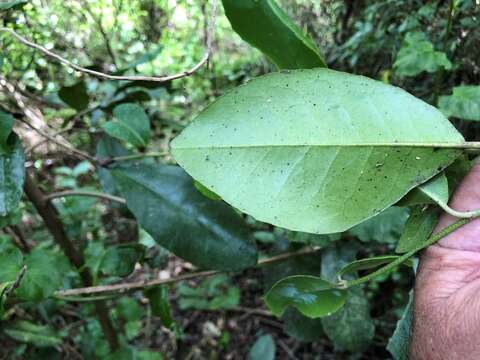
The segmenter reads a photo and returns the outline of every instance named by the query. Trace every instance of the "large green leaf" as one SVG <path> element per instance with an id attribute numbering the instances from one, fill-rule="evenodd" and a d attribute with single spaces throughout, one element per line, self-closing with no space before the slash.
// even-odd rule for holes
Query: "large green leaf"
<path id="1" fill-rule="evenodd" d="M 193 186 L 193 182 L 179 167 L 143 164 L 139 164 L 114 168 L 112 174 L 121 193 L 126 200 L 128 207 L 136 217 L 140 224 L 158 243 L 182 258 L 202 268 L 212 268 L 224 270 L 237 270 L 256 265 L 257 257 L 256 249 L 247 227 L 235 211 L 222 202 L 210 200 L 204 196 Z"/>
<path id="2" fill-rule="evenodd" d="M 25 158 L 22 146 L 18 137 L 14 134 L 9 137 L 8 144 L 9 150 L 2 155 L 0 152 L 0 217 L 6 215 L 17 207 L 23 192 L 23 186 L 25 175 Z"/>
<path id="3" fill-rule="evenodd" d="M 363 77 L 325 69 L 314 69 L 275 73 L 259 78 L 230 92 L 205 109 L 171 144 L 174 157 L 193 177 L 232 205 L 262 221 L 293 230 L 317 233 L 333 233 L 343 231 L 377 214 L 400 199 L 411 189 L 434 176 L 461 154 L 461 150 L 448 148 L 463 145 L 464 139 L 438 110 L 400 89 Z"/>
<path id="4" fill-rule="evenodd" d="M 453 116 L 457 118 L 468 120 L 480 121 L 480 86 L 465 85 L 453 88 L 453 94 L 449 96 L 440 96 L 438 105 L 442 112 L 447 116 Z"/>
<path id="5" fill-rule="evenodd" d="M 414 32 L 410 33 L 407 33 L 402 47 L 398 53 L 393 66 L 397 74 L 403 76 L 414 76 L 425 71 L 431 73 L 435 72 L 443 68 L 447 70 L 451 69 L 452 65 L 445 53 L 439 51 L 435 51 L 433 45 L 426 37 L 424 33 L 418 32 Z"/>
<path id="6" fill-rule="evenodd" d="M 275 64 L 280 68 L 287 69 L 326 67 L 325 63 L 321 56 L 317 47 L 310 37 L 302 32 L 281 8 L 277 4 L 275 0 L 223 0 L 223 5 L 227 16 L 233 28 L 242 38 L 253 46 L 259 49 Z"/>
<path id="7" fill-rule="evenodd" d="M 373 339 L 375 331 L 375 326 L 371 317 L 368 299 L 360 286 L 349 290 L 347 299 L 345 305 L 338 311 L 331 315 L 321 319 L 325 333 L 328 337 L 334 343 L 335 347 L 345 351 L 357 352 L 366 348 Z"/>
<path id="8" fill-rule="evenodd" d="M 103 128 L 107 134 L 113 137 L 124 141 L 138 147 L 145 147 L 150 139 L 150 125 L 148 116 L 142 108 L 135 104 L 122 104 L 115 107 L 113 111 L 113 114 L 116 120 L 108 122 L 103 125 Z"/>
<path id="9" fill-rule="evenodd" d="M 295 275 L 281 280 L 275 284 L 265 296 L 265 301 L 272 313 L 277 316 L 281 316 L 288 307 L 294 307 L 304 315 L 310 318 L 318 318 L 330 315 L 341 308 L 345 303 L 347 296 L 346 290 L 336 288 L 335 285 L 321 278 L 313 276 Z"/>

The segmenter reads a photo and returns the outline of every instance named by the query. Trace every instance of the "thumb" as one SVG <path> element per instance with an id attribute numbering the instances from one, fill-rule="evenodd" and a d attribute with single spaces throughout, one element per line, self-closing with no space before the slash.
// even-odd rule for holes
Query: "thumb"
<path id="1" fill-rule="evenodd" d="M 470 211 L 480 209 L 480 162 L 477 162 L 458 187 L 449 204 L 454 209 L 458 211 Z M 439 241 L 438 245 L 444 247 L 453 249 L 480 252 L 480 218 L 473 220 Z M 442 215 L 435 231 L 436 232 L 457 221 L 459 218 L 446 214 Z"/>

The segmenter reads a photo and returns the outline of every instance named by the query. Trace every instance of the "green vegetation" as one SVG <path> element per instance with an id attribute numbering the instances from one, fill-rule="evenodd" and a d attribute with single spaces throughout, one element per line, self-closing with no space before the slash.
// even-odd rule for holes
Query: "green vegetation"
<path id="1" fill-rule="evenodd" d="M 407 359 L 412 315 L 411 292 L 419 251 L 480 215 L 479 211 L 459 212 L 448 207 L 448 200 L 480 151 L 480 83 L 480 4 L 472 0 L 431 1 L 425 4 L 414 0 L 321 1 L 74 0 L 19 0 L 0 2 L 0 359 L 285 359 L 290 358 Z M 441 210 L 460 218 L 457 222 L 432 237 Z"/>

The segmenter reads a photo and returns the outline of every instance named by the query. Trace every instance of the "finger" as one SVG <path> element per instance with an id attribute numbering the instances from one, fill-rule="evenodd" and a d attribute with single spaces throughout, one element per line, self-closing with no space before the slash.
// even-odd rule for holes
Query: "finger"
<path id="1" fill-rule="evenodd" d="M 458 187 L 449 204 L 454 209 L 458 211 L 470 211 L 480 209 L 480 162 L 477 162 L 465 178 Z M 480 219 L 475 219 L 470 222 L 446 237 L 440 240 L 438 244 L 443 247 L 461 250 L 480 252 Z M 436 232 L 458 220 L 459 219 L 448 214 L 444 214 L 440 219 Z"/>

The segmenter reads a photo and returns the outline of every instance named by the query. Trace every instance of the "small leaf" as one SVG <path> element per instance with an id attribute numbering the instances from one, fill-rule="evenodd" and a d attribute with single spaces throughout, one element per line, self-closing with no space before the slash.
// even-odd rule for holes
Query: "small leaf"
<path id="1" fill-rule="evenodd" d="M 174 321 L 172 316 L 170 304 L 168 297 L 168 287 L 164 286 L 159 286 L 145 291 L 145 294 L 149 301 L 152 312 L 152 314 L 159 317 L 162 323 L 165 327 L 170 328 L 174 325 Z"/>
<path id="2" fill-rule="evenodd" d="M 12 131 L 13 125 L 15 121 L 14 117 L 10 114 L 0 111 L 0 156 L 9 152 L 10 148 L 8 145 L 7 141 Z"/>
<path id="3" fill-rule="evenodd" d="M 431 179 L 425 183 L 419 186 L 419 190 L 429 197 L 436 203 L 440 202 L 445 204 L 448 203 L 449 196 L 449 192 L 448 181 L 444 173 L 442 173 Z"/>
<path id="4" fill-rule="evenodd" d="M 170 166 L 143 164 L 137 164 L 130 166 L 123 166 L 115 167 L 111 172 L 121 193 L 126 200 L 128 207 L 136 217 L 142 227 L 161 245 L 180 257 L 202 268 L 211 268 L 225 270 L 238 270 L 255 265 L 257 261 L 257 254 L 255 245 L 247 227 L 235 211 L 222 202 L 209 200 L 196 190 L 191 179 L 178 167 Z"/>
<path id="5" fill-rule="evenodd" d="M 358 352 L 362 351 L 369 345 L 373 338 L 375 333 L 375 326 L 370 314 L 369 302 L 362 288 L 356 287 L 349 290 L 348 297 L 344 306 L 338 311 L 331 315 L 321 319 L 325 333 L 334 344 L 335 348 L 339 349 L 343 351 Z"/>
<path id="6" fill-rule="evenodd" d="M 288 307 L 294 307 L 304 315 L 310 318 L 317 318 L 329 315 L 340 309 L 345 303 L 347 296 L 347 291 L 342 289 L 336 288 L 334 284 L 327 281 L 319 277 L 311 276 L 296 275 L 285 278 L 276 283 L 265 296 L 265 302 L 275 316 L 281 316 Z"/>
<path id="7" fill-rule="evenodd" d="M 194 185 L 197 190 L 206 197 L 212 200 L 216 201 L 221 200 L 221 197 L 216 194 L 204 186 L 199 182 L 198 181 L 194 181 Z"/>
<path id="8" fill-rule="evenodd" d="M 14 134 L 9 138 L 9 142 L 10 149 L 5 153 L 0 155 L 0 217 L 4 217 L 9 213 L 17 208 L 23 193 L 23 185 L 25 177 L 25 156 L 19 138 Z"/>
<path id="9" fill-rule="evenodd" d="M 119 300 L 116 309 L 119 316 L 123 319 L 129 322 L 139 321 L 144 315 L 144 311 L 137 301 L 131 298 L 125 297 Z"/>
<path id="10" fill-rule="evenodd" d="M 27 269 L 25 274 L 16 293 L 19 298 L 25 300 L 38 302 L 51 295 L 63 285 L 63 281 L 69 269 L 69 264 L 65 257 L 50 250 L 36 247 L 25 257 L 25 263 Z"/>
<path id="11" fill-rule="evenodd" d="M 400 320 L 398 322 L 395 330 L 392 336 L 388 342 L 387 349 L 392 355 L 395 360 L 408 360 L 409 358 L 410 343 L 411 331 L 413 316 L 413 292 L 410 293 L 409 301 Z"/>
<path id="12" fill-rule="evenodd" d="M 453 67 L 451 63 L 444 52 L 435 51 L 432 43 L 427 39 L 425 34 L 420 32 L 410 32 L 406 34 L 403 45 L 398 53 L 393 66 L 397 74 L 401 76 L 414 76 L 426 71 L 430 73 L 433 73 L 441 69 L 449 70 Z"/>
<path id="13" fill-rule="evenodd" d="M 194 178 L 236 208 L 253 216 L 258 220 L 291 230 L 325 234 L 342 232 L 382 212 L 400 199 L 413 188 L 428 180 L 453 162 L 463 151 L 459 149 L 438 148 L 438 143 L 462 147 L 465 141 L 460 134 L 438 110 L 398 88 L 359 76 L 323 69 L 311 69 L 276 73 L 263 76 L 233 90 L 206 108 L 171 144 L 172 153 L 179 164 Z"/>
<path id="14" fill-rule="evenodd" d="M 79 112 L 87 108 L 89 101 L 89 97 L 85 83 L 81 81 L 71 86 L 65 86 L 60 89 L 58 93 L 59 98 L 69 106 Z"/>
<path id="15" fill-rule="evenodd" d="M 142 257 L 144 253 L 144 248 L 138 244 L 136 245 L 124 245 L 112 246 L 107 249 L 103 257 L 100 267 L 101 271 L 106 275 L 123 277 L 127 276 L 133 272 L 135 265 Z"/>
<path id="16" fill-rule="evenodd" d="M 244 0 L 240 1 L 234 0 L 222 0 L 226 15 L 232 25 L 233 29 L 247 42 L 261 51 L 275 64 L 282 69 L 293 69 L 304 68 L 327 67 L 319 52 L 318 48 L 310 37 L 302 32 L 297 26 L 277 4 L 275 0 Z"/>
<path id="17" fill-rule="evenodd" d="M 378 267 L 392 262 L 398 259 L 400 256 L 390 255 L 380 256 L 367 258 L 354 261 L 344 266 L 338 273 L 339 276 L 342 277 L 346 275 L 355 275 L 359 271 L 373 269 Z M 408 266 L 413 267 L 413 262 L 410 258 L 401 264 Z"/>
<path id="18" fill-rule="evenodd" d="M 396 253 L 405 253 L 415 248 L 419 245 L 423 243 L 429 238 L 438 222 L 439 217 L 439 213 L 433 209 L 422 206 L 417 206 L 412 209 L 411 214 L 407 222 L 403 233 L 396 248 Z"/>
<path id="19" fill-rule="evenodd" d="M 453 87 L 453 94 L 449 96 L 440 96 L 438 105 L 440 109 L 446 116 L 450 117 L 452 116 L 461 119 L 467 120 L 480 121 L 480 86 L 464 85 L 464 86 Z"/>
<path id="20" fill-rule="evenodd" d="M 128 150 L 116 139 L 104 134 L 100 139 L 97 144 L 96 149 L 96 157 L 101 160 L 107 160 L 116 157 L 131 155 L 132 153 Z M 116 189 L 114 180 L 110 172 L 106 168 L 102 167 L 97 167 L 97 171 L 99 178 L 101 186 L 104 192 L 114 195 L 119 195 L 118 190 Z"/>
<path id="21" fill-rule="evenodd" d="M 4 332 L 9 336 L 17 341 L 26 343 L 31 344 L 37 347 L 53 347 L 61 345 L 63 341 L 61 336 L 57 333 L 51 328 L 47 326 L 34 324 L 30 322 L 26 321 L 17 321 L 14 325 L 4 328 Z"/>
<path id="22" fill-rule="evenodd" d="M 113 111 L 113 114 L 116 120 L 105 123 L 102 127 L 108 135 L 138 147 L 145 147 L 150 139 L 150 123 L 148 117 L 143 109 L 139 106 L 135 104 L 122 104 L 115 107 Z"/>
<path id="23" fill-rule="evenodd" d="M 267 334 L 260 337 L 256 340 L 249 352 L 248 360 L 275 360 L 276 346 L 274 341 L 271 335 Z"/>

